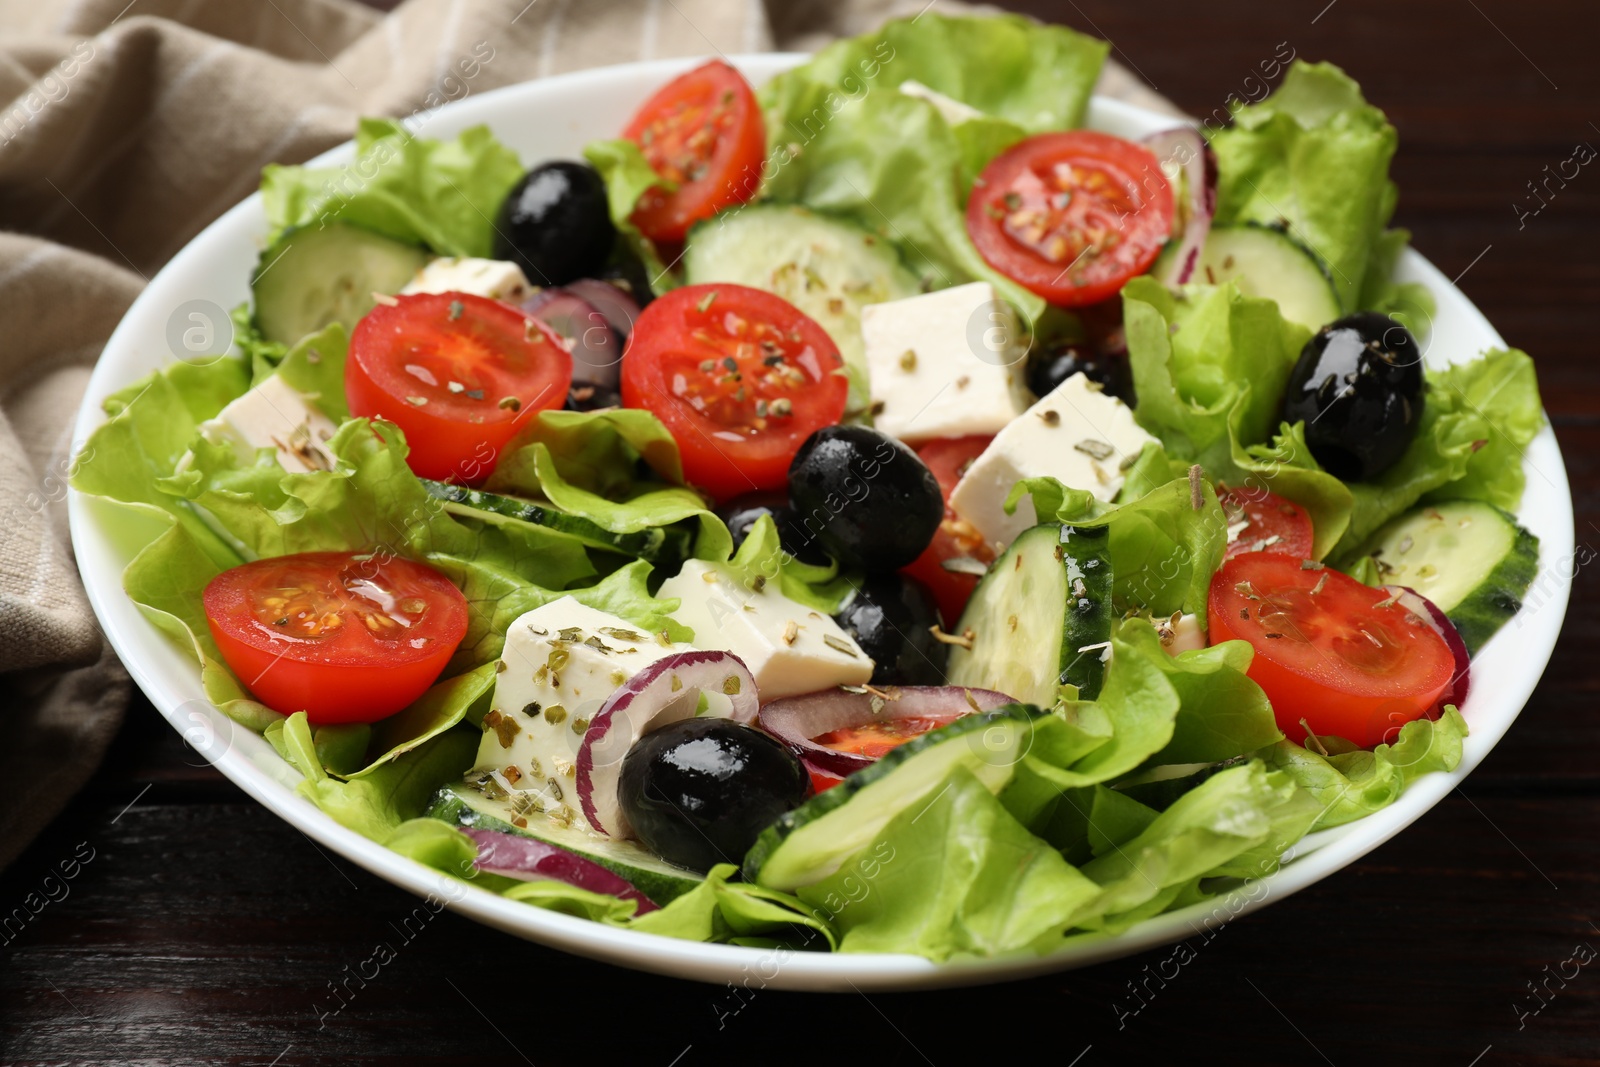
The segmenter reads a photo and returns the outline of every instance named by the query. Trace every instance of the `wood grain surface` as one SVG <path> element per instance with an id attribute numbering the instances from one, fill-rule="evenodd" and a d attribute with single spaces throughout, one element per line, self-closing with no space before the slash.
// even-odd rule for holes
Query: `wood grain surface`
<path id="1" fill-rule="evenodd" d="M 749 994 L 620 970 L 523 943 L 446 913 L 406 928 L 415 899 L 318 848 L 214 773 L 141 699 L 132 710 L 103 775 L 0 881 L 0 912 L 43 901 L 28 924 L 0 932 L 0 1057 L 8 1064 L 590 1064 L 805 1063 L 937 1064 L 1039 1060 L 1056 1066 L 1134 1063 L 1546 1065 L 1600 1063 L 1600 914 L 1599 578 L 1583 567 L 1553 663 L 1518 723 L 1468 783 L 1399 837 L 1339 874 L 1203 939 L 1058 977 L 974 990 L 898 995 Z M 1600 146 L 1600 67 L 1593 59 L 1600 14 L 1586 0 L 1342 0 L 1040 3 L 1005 5 L 1115 40 L 1117 57 L 1193 114 L 1210 114 L 1286 41 L 1299 56 L 1342 64 L 1400 129 L 1398 223 L 1413 230 L 1415 245 L 1467 291 L 1511 343 L 1532 352 L 1573 485 L 1580 547 L 1600 544 L 1600 351 L 1594 324 L 1600 292 L 1600 171 L 1584 170 L 1533 216 L 1528 189 L 1584 141 Z M 382 943 L 395 957 L 333 1012 L 333 993 Z"/>

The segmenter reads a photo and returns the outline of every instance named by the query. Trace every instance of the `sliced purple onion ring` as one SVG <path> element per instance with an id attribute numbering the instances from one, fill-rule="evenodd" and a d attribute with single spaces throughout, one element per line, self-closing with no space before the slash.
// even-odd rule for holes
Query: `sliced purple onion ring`
<path id="1" fill-rule="evenodd" d="M 625 343 L 631 334 L 634 323 L 641 311 L 637 302 L 631 295 L 612 283 L 598 279 L 586 278 L 571 282 L 565 287 L 566 291 L 584 300 L 600 313 L 615 334 Z"/>
<path id="2" fill-rule="evenodd" d="M 1451 651 L 1455 663 L 1451 686 L 1441 695 L 1439 709 L 1450 703 L 1460 708 L 1467 698 L 1470 686 L 1469 662 L 1470 656 L 1464 641 L 1446 614 L 1428 599 L 1410 588 L 1396 585 L 1385 585 L 1384 590 L 1394 597 L 1396 603 L 1421 619 L 1440 635 Z"/>
<path id="3" fill-rule="evenodd" d="M 816 743 L 815 739 L 838 730 L 879 722 L 911 718 L 955 719 L 1015 702 L 1013 697 L 990 690 L 948 686 L 886 687 L 881 697 L 869 691 L 856 692 L 835 688 L 773 701 L 762 707 L 756 724 L 789 747 L 803 762 L 844 777 L 875 762 L 871 757 L 833 750 Z"/>
<path id="4" fill-rule="evenodd" d="M 1152 134 L 1141 142 L 1164 164 L 1171 163 L 1180 167 L 1185 176 L 1188 196 L 1186 205 L 1176 205 L 1175 221 L 1181 221 L 1183 226 L 1179 246 L 1159 280 L 1170 287 L 1189 282 L 1210 229 L 1216 202 L 1217 168 L 1214 153 L 1196 128 L 1184 126 Z"/>
<path id="5" fill-rule="evenodd" d="M 464 833 L 474 841 L 478 849 L 475 865 L 478 870 L 522 881 L 556 880 L 578 888 L 637 902 L 636 916 L 658 910 L 658 906 L 630 883 L 611 871 L 579 855 L 535 839 L 497 831 L 465 829 Z"/>
<path id="6" fill-rule="evenodd" d="M 666 656 L 646 667 L 616 691 L 606 701 L 593 718 L 577 753 L 575 782 L 582 811 L 595 830 L 621 839 L 634 835 L 620 805 L 619 783 L 625 756 L 642 736 L 670 723 L 695 717 L 701 692 L 712 695 L 711 714 L 746 724 L 754 723 L 760 706 L 754 677 L 740 658 L 726 651 L 691 651 Z"/>
<path id="7" fill-rule="evenodd" d="M 603 312 L 584 299 L 565 289 L 541 289 L 521 305 L 522 310 L 538 319 L 568 341 L 573 361 L 573 386 L 615 391 L 619 387 L 622 344 Z"/>

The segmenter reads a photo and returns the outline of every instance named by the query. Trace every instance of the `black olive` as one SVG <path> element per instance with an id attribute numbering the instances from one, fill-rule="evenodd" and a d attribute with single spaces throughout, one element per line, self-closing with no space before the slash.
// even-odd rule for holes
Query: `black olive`
<path id="1" fill-rule="evenodd" d="M 735 550 L 743 544 L 752 526 L 764 515 L 771 515 L 778 530 L 780 546 L 791 555 L 803 562 L 818 565 L 825 565 L 830 561 L 814 538 L 807 537 L 795 521 L 787 497 L 780 493 L 753 493 L 733 499 L 718 508 L 717 513 L 729 529 Z"/>
<path id="2" fill-rule="evenodd" d="M 620 805 L 641 841 L 667 861 L 699 872 L 721 863 L 739 863 L 764 828 L 810 795 L 810 776 L 801 763 L 784 745 L 758 730 L 723 718 L 697 717 L 670 724 L 648 734 L 635 743 L 624 758 L 619 787 Z"/>
<path id="3" fill-rule="evenodd" d="M 512 189 L 501 206 L 495 225 L 494 257 L 517 262 L 534 286 L 555 286 L 595 274 L 609 259 L 617 233 L 611 221 L 604 183 L 596 171 L 583 162 L 557 161 L 534 167 Z"/>
<path id="4" fill-rule="evenodd" d="M 1323 327 L 1305 346 L 1285 388 L 1283 420 L 1305 423 L 1305 438 L 1313 456 L 1328 472 L 1345 481 L 1368 481 L 1397 463 L 1414 439 L 1422 412 L 1424 380 L 1421 351 L 1409 331 L 1396 320 L 1377 312 L 1358 312 Z"/>
<path id="5" fill-rule="evenodd" d="M 869 575 L 834 618 L 876 664 L 870 682 L 879 685 L 944 685 L 949 647 L 934 638 L 929 628 L 941 622 L 935 602 L 926 588 L 914 580 L 891 572 Z"/>
<path id="6" fill-rule="evenodd" d="M 944 516 L 944 503 L 936 478 L 910 448 L 884 433 L 862 426 L 832 426 L 815 431 L 798 450 L 789 470 L 790 498 L 798 528 L 841 563 L 870 570 L 895 570 L 912 562 L 928 546 Z"/>
<path id="7" fill-rule="evenodd" d="M 1135 406 L 1136 402 L 1130 361 L 1125 353 L 1095 351 L 1082 343 L 1065 342 L 1045 347 L 1030 354 L 1027 370 L 1028 386 L 1036 396 L 1043 397 L 1075 374 L 1081 372 L 1090 380 L 1099 384 L 1105 394 L 1122 399 L 1129 406 Z"/>
<path id="8" fill-rule="evenodd" d="M 641 309 L 648 305 L 654 298 L 648 270 L 624 237 L 618 235 L 615 245 L 607 261 L 598 272 L 597 277 L 612 284 L 631 296 Z"/>

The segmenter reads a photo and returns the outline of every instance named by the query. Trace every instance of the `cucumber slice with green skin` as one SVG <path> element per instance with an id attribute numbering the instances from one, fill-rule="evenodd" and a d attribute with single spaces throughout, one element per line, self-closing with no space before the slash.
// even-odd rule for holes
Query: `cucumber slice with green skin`
<path id="1" fill-rule="evenodd" d="M 867 367 L 860 326 L 860 309 L 865 306 L 917 295 L 923 290 L 918 277 L 905 266 L 896 250 L 876 235 L 850 224 L 786 204 L 735 208 L 697 225 L 689 234 L 684 268 L 688 284 L 729 282 L 766 290 L 784 298 L 822 326 L 839 348 L 849 374 L 851 388 L 847 414 L 863 412 L 870 402 Z"/>
<path id="2" fill-rule="evenodd" d="M 467 785 L 447 785 L 440 788 L 431 800 L 425 815 L 456 826 L 521 835 L 565 849 L 591 861 L 623 878 L 656 904 L 663 906 L 699 885 L 703 879 L 693 873 L 668 863 L 635 841 L 605 838 L 581 828 L 559 826 L 539 815 L 524 827 L 514 825 L 508 820 L 513 817 L 507 802 L 491 800 Z"/>
<path id="3" fill-rule="evenodd" d="M 1342 316 L 1337 288 L 1327 267 L 1314 252 L 1281 229 L 1254 223 L 1230 227 L 1211 228 L 1190 279 L 1190 283 L 1220 285 L 1232 279 L 1244 295 L 1274 299 L 1284 318 L 1316 330 Z"/>
<path id="4" fill-rule="evenodd" d="M 445 502 L 445 510 L 453 514 L 494 522 L 514 520 L 545 527 L 572 537 L 592 548 L 629 555 L 657 563 L 677 563 L 688 557 L 693 539 L 693 532 L 684 526 L 656 527 L 630 533 L 615 533 L 587 519 L 567 513 L 548 505 L 451 484 L 422 479 L 423 486 L 430 495 Z"/>
<path id="5" fill-rule="evenodd" d="M 836 872 L 853 856 L 869 845 L 890 821 L 905 810 L 930 803 L 930 796 L 957 766 L 970 770 L 992 793 L 998 793 L 1013 779 L 1015 768 L 1030 747 L 1034 721 L 1046 715 L 1037 708 L 1013 703 L 986 713 L 968 715 L 892 749 L 878 761 L 784 815 L 762 833 L 743 860 L 744 878 L 767 887 L 790 891 L 814 883 Z"/>
<path id="6" fill-rule="evenodd" d="M 1538 569 L 1538 539 L 1507 513 L 1485 502 L 1460 501 L 1417 507 L 1380 528 L 1348 558 L 1352 563 L 1364 556 L 1374 559 L 1383 583 L 1410 587 L 1433 603 L 1448 616 L 1472 654 L 1521 609 L 1522 601 Z"/>
<path id="7" fill-rule="evenodd" d="M 1041 524 L 1023 532 L 991 567 L 977 587 L 956 629 L 960 634 L 972 633 L 972 649 L 953 646 L 946 675 L 950 685 L 992 689 L 1024 702 L 1047 707 L 1055 705 L 1060 684 L 1076 685 L 1080 699 L 1094 699 L 1099 693 L 1113 620 L 1112 573 L 1106 529 Z"/>
<path id="8" fill-rule="evenodd" d="M 349 329 L 374 306 L 373 293 L 393 294 L 405 286 L 431 257 L 426 251 L 352 226 L 334 223 L 318 229 L 305 228 L 288 231 L 263 252 L 252 280 L 256 320 L 265 338 L 292 345 L 307 335 L 338 321 Z"/>

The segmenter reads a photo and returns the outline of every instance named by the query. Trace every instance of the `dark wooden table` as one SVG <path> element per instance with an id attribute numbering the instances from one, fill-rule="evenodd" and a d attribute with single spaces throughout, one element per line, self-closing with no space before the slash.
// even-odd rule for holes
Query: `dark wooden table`
<path id="1" fill-rule="evenodd" d="M 15 939 L 0 934 L 0 1038 L 6 1063 L 297 1064 L 483 1062 L 694 1064 L 714 1061 L 956 1063 L 973 1047 L 1008 1060 L 1007 1048 L 1047 1049 L 1057 1067 L 1177 1058 L 1275 1064 L 1567 1064 L 1600 1062 L 1600 968 L 1578 966 L 1600 949 L 1600 719 L 1597 714 L 1600 579 L 1581 569 L 1560 647 L 1523 717 L 1468 783 L 1399 837 L 1346 870 L 1221 932 L 1176 968 L 1169 949 L 1059 976 L 987 989 L 870 997 L 759 992 L 738 1008 L 727 990 L 627 972 L 521 943 L 445 912 L 407 944 L 396 929 L 414 899 L 315 846 L 208 768 L 140 698 L 102 776 L 0 881 L 5 911 L 34 891 L 55 897 Z M 1400 128 L 1398 222 L 1413 229 L 1417 246 L 1465 289 L 1511 342 L 1532 352 L 1573 483 L 1580 546 L 1600 541 L 1600 365 L 1594 328 L 1600 285 L 1600 172 L 1583 171 L 1520 226 L 1516 206 L 1579 142 L 1600 143 L 1600 67 L 1593 61 L 1598 15 L 1587 0 L 1517 3 L 1506 0 L 1294 0 L 1286 3 L 1070 1 L 1011 5 L 1115 40 L 1117 56 L 1194 114 L 1211 113 L 1286 42 L 1301 56 L 1341 63 Z M 340 1013 L 323 1017 L 330 990 L 386 941 L 398 954 Z M 63 883 L 48 876 L 77 859 L 77 877 Z"/>

